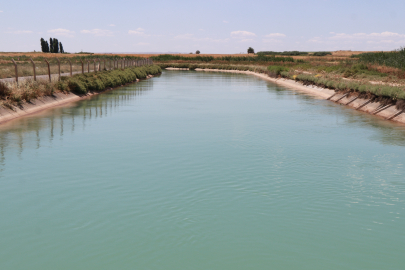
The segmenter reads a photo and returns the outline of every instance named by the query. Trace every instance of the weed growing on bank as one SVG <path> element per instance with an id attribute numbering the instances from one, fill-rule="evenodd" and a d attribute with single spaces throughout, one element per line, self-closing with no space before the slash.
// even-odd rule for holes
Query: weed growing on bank
<path id="1" fill-rule="evenodd" d="M 121 69 L 109 71 L 104 71 L 93 73 L 88 73 L 75 75 L 72 77 L 62 77 L 62 81 L 58 85 L 58 89 L 65 91 L 69 91 L 78 94 L 85 94 L 89 91 L 94 91 L 96 92 L 101 91 L 107 88 L 111 88 L 123 85 L 134 81 L 138 79 L 145 79 L 149 75 L 153 75 L 161 73 L 161 68 L 155 64 L 151 66 L 135 67 L 131 68 Z"/>
<path id="2" fill-rule="evenodd" d="M 51 82 L 44 80 L 32 81 L 34 80 L 26 80 L 22 81 L 18 84 L 14 82 L 0 82 L 0 93 L 1 105 L 10 108 L 43 96 L 51 96 L 56 92 L 63 92 L 67 93 L 71 92 L 76 94 L 83 95 L 87 94 L 89 91 L 98 92 L 102 91 L 108 88 L 112 88 L 136 81 L 138 79 L 144 79 L 149 75 L 161 74 L 161 68 L 155 64 L 150 66 L 134 67 L 130 68 L 81 74 L 75 75 L 72 77 L 61 77 L 61 82 L 54 78 L 53 77 Z"/>

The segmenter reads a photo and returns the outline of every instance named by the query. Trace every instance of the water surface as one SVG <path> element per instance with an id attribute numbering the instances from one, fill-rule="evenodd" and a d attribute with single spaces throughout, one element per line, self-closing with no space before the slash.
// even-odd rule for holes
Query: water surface
<path id="1" fill-rule="evenodd" d="M 363 269 L 403 269 L 405 244 L 404 218 L 405 196 L 405 131 L 403 127 L 323 100 L 319 100 L 248 75 L 179 71 L 165 71 L 162 76 L 114 90 L 64 108 L 55 108 L 43 114 L 16 120 L 0 127 L 0 269 Z"/>

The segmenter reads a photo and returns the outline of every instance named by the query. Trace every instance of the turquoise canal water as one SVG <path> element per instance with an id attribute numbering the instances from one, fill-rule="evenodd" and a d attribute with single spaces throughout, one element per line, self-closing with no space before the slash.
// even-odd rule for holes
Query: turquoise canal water
<path id="1" fill-rule="evenodd" d="M 290 269 L 404 269 L 405 261 L 405 167 L 405 128 L 323 100 L 319 100 L 247 75 L 218 73 L 166 71 L 161 76 L 99 95 L 68 107 L 51 109 L 45 113 L 17 120 L 0 127 L 0 269 Z"/>

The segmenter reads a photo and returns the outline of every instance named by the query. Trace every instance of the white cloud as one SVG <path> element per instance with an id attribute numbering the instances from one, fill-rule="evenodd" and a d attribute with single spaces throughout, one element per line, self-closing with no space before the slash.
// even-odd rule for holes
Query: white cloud
<path id="1" fill-rule="evenodd" d="M 148 35 L 147 35 L 143 32 L 146 31 L 142 28 L 138 28 L 134 30 L 130 30 L 129 29 L 128 34 L 132 35 L 145 36 L 150 36 Z"/>
<path id="2" fill-rule="evenodd" d="M 237 38 L 241 38 L 252 37 L 256 36 L 256 34 L 251 32 L 245 31 L 233 31 L 232 33 L 231 31 L 231 36 Z"/>
<path id="3" fill-rule="evenodd" d="M 144 32 L 134 30 L 130 30 L 129 29 L 128 34 L 135 35 L 144 35 Z"/>
<path id="4" fill-rule="evenodd" d="M 252 42 L 255 40 L 251 39 L 243 39 L 238 42 Z"/>
<path id="5" fill-rule="evenodd" d="M 65 29 L 60 28 L 56 29 L 48 30 L 47 32 L 54 35 L 58 36 L 73 37 L 75 33 L 76 32 Z"/>
<path id="6" fill-rule="evenodd" d="M 2 9 L 1 11 L 0 9 L 0 13 L 3 13 Z"/>
<path id="7" fill-rule="evenodd" d="M 223 20 L 223 23 L 227 23 L 226 24 L 230 22 L 227 22 L 229 21 Z"/>
<path id="8" fill-rule="evenodd" d="M 95 29 L 91 30 L 81 30 L 80 32 L 84 34 L 91 34 L 95 36 L 113 36 L 113 32 L 109 30 L 98 29 Z"/>
<path id="9" fill-rule="evenodd" d="M 115 27 L 117 25 L 113 24 L 108 25 L 111 27 Z"/>
<path id="10" fill-rule="evenodd" d="M 286 37 L 286 35 L 281 33 L 273 33 L 265 35 L 265 37 L 272 38 L 282 38 Z"/>
<path id="11" fill-rule="evenodd" d="M 14 31 L 8 31 L 4 33 L 15 34 L 32 34 L 33 32 L 34 31 L 24 30 L 18 30 Z"/>

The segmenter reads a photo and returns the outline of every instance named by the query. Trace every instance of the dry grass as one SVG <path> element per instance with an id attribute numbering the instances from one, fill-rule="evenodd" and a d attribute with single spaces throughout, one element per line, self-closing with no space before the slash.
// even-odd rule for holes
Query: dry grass
<path id="1" fill-rule="evenodd" d="M 91 54 L 59 54 L 36 52 L 0 52 L 0 57 L 4 56 L 7 57 L 14 57 L 18 59 L 19 56 L 26 56 L 34 58 L 37 57 L 53 58 L 68 57 L 75 57 L 79 55 L 84 56 L 89 55 Z"/>
<path id="2" fill-rule="evenodd" d="M 37 81 L 29 80 L 25 80 L 18 84 L 14 82 L 0 82 L 0 91 L 1 105 L 2 105 L 11 109 L 16 105 L 20 105 L 24 102 L 29 102 L 34 99 L 39 97 L 46 96 L 51 96 L 54 92 L 58 91 L 57 88 L 58 80 L 54 77 L 51 82 L 46 81 L 42 80 Z"/>
<path id="3" fill-rule="evenodd" d="M 206 56 L 210 56 L 215 58 L 227 56 L 233 56 L 238 57 L 245 56 L 256 56 L 252 54 L 197 54 L 170 54 L 173 55 L 185 57 L 194 57 L 199 56 L 203 57 Z M 164 55 L 169 53 L 165 53 L 163 54 L 106 54 L 109 55 L 117 55 L 122 57 L 131 56 L 136 57 L 149 58 L 153 56 Z M 96 55 L 107 55 L 105 54 L 93 54 Z"/>

